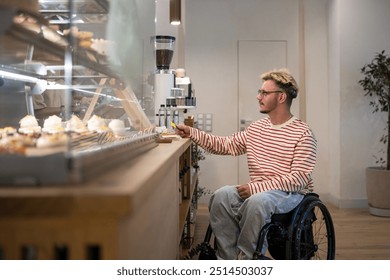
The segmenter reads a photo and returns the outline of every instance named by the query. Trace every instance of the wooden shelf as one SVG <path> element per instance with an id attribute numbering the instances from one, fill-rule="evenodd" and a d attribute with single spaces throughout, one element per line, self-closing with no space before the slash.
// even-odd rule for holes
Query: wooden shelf
<path id="1" fill-rule="evenodd" d="M 181 190 L 182 200 L 179 206 L 179 228 L 180 240 L 179 253 L 181 257 L 185 256 L 191 250 L 192 246 L 195 229 L 195 222 L 191 214 L 195 215 L 197 213 L 192 213 L 197 206 L 196 195 L 198 182 L 198 178 L 199 174 L 197 169 L 193 167 L 193 160 L 194 144 L 192 144 L 181 154 L 179 161 L 179 174 L 181 174 L 180 186 Z"/>
<path id="2" fill-rule="evenodd" d="M 183 232 L 185 223 L 190 207 L 192 199 L 197 182 L 198 176 L 198 172 L 195 172 L 192 177 L 191 180 L 190 191 L 190 195 L 187 199 L 183 199 L 179 209 L 179 232 Z"/>

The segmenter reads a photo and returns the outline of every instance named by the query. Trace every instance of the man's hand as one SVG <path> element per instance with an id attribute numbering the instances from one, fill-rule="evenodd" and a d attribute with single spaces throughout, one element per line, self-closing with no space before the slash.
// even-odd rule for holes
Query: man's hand
<path id="1" fill-rule="evenodd" d="M 176 127 L 176 134 L 184 138 L 188 138 L 190 135 L 190 127 L 182 124 L 177 124 Z"/>
<path id="2" fill-rule="evenodd" d="M 248 184 L 244 184 L 246 185 L 241 185 L 236 187 L 237 190 L 239 195 L 242 199 L 246 199 L 250 197 L 251 196 L 251 192 Z"/>

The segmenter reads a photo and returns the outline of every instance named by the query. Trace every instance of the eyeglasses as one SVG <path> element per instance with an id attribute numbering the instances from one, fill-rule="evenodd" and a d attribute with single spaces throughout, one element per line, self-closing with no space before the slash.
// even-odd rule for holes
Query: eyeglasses
<path id="1" fill-rule="evenodd" d="M 284 92 L 280 90 L 272 91 L 258 90 L 258 95 L 260 95 L 262 97 L 268 96 L 269 94 L 274 93 L 280 93 Z"/>

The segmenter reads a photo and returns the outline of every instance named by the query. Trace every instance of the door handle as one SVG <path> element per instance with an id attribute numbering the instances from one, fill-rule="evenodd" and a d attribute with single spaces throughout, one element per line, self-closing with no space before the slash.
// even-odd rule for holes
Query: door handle
<path id="1" fill-rule="evenodd" d="M 240 131 L 244 131 L 252 122 L 252 120 L 240 119 Z"/>
<path id="2" fill-rule="evenodd" d="M 241 119 L 240 122 L 241 125 L 248 125 L 253 122 L 251 121 L 253 120 L 249 120 Z"/>

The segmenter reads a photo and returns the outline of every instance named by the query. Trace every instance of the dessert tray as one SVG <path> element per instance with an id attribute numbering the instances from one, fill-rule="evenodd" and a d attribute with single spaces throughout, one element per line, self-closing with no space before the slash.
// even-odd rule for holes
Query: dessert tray
<path id="1" fill-rule="evenodd" d="M 37 148 L 35 147 L 27 148 L 21 153 L 6 153 L 0 154 L 0 185 L 46 185 L 50 184 L 81 183 L 95 176 L 137 156 L 157 146 L 156 138 L 158 134 L 150 132 L 143 132 L 141 136 L 139 131 L 136 137 L 130 133 L 118 139 L 112 140 L 113 136 L 108 133 L 104 133 L 99 135 L 97 133 L 73 138 L 69 136 L 68 144 L 50 147 Z"/>
<path id="2" fill-rule="evenodd" d="M 41 127 L 35 117 L 30 114 L 21 119 L 19 128 L 10 127 L 0 128 L 0 185 L 40 185 L 70 183 L 81 183 L 99 174 L 144 152 L 157 146 L 157 134 L 152 127 L 138 131 L 127 128 L 121 119 L 106 120 L 94 114 L 86 123 L 74 115 L 69 120 L 64 122 L 60 117 L 54 115 L 47 118 Z"/>

